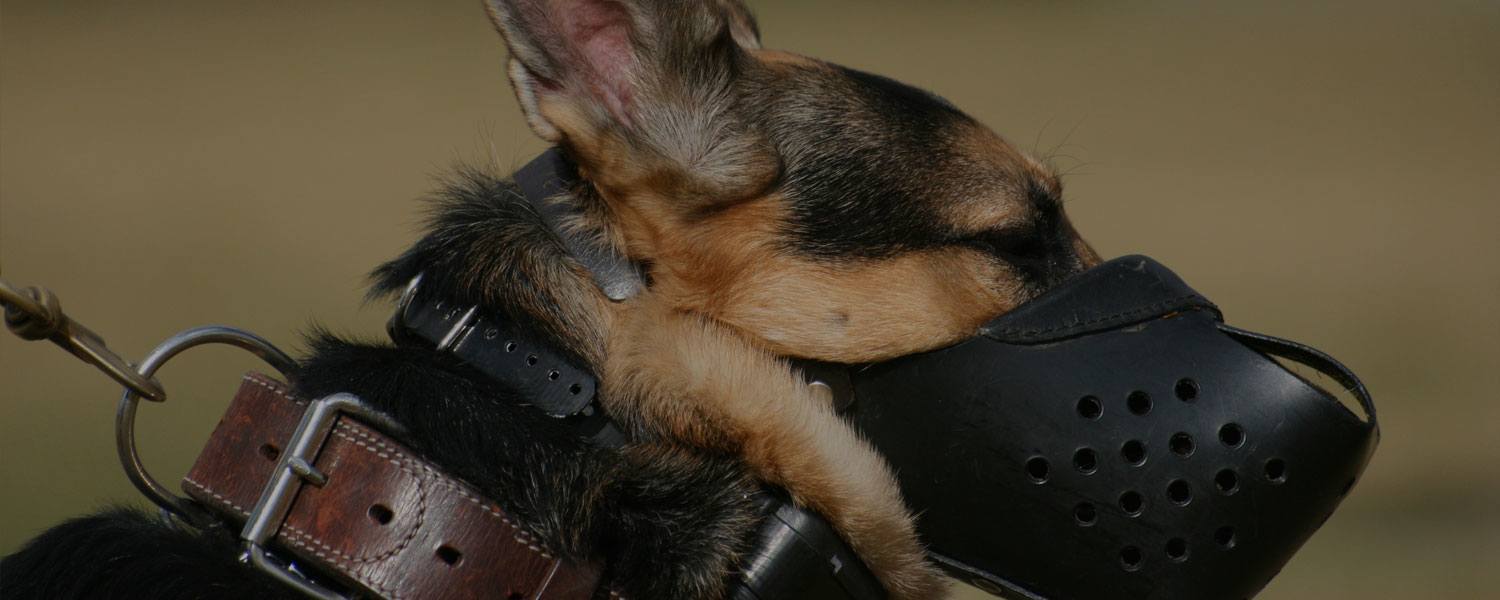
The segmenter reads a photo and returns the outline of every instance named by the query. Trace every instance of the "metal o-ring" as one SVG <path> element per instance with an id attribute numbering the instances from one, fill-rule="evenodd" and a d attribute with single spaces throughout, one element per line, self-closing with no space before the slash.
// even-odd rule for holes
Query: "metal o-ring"
<path id="1" fill-rule="evenodd" d="M 187 330 L 170 337 L 155 348 L 139 365 L 138 373 L 149 380 L 163 365 L 182 352 L 193 347 L 210 344 L 225 344 L 248 351 L 268 364 L 285 376 L 290 376 L 296 364 L 288 355 L 263 338 L 247 331 L 224 326 L 206 326 Z M 117 452 L 129 480 L 152 502 L 192 523 L 200 524 L 199 512 L 185 499 L 171 492 L 147 472 L 138 453 L 134 432 L 135 416 L 141 397 L 134 391 L 127 388 L 119 401 L 116 418 L 116 440 Z"/>

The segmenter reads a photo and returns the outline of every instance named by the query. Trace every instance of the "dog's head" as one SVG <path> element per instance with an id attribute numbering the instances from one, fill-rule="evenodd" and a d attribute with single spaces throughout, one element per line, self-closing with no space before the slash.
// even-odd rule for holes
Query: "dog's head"
<path id="1" fill-rule="evenodd" d="M 511 49 L 510 77 L 529 123 L 539 135 L 566 148 L 601 199 L 609 236 L 632 258 L 649 266 L 653 296 L 731 326 L 779 354 L 842 362 L 868 361 L 934 348 L 971 335 L 979 325 L 1098 260 L 1063 214 L 1058 176 L 937 95 L 887 79 L 796 55 L 761 48 L 756 23 L 738 0 L 488 0 L 489 12 Z"/>

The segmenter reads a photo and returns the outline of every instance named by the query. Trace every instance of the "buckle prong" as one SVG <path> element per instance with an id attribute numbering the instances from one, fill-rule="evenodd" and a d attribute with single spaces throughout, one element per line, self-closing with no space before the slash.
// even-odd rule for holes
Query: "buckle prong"
<path id="1" fill-rule="evenodd" d="M 288 462 L 288 467 L 304 481 L 315 486 L 320 488 L 327 484 L 328 479 L 327 475 L 317 469 L 306 461 L 300 458 L 294 458 Z"/>

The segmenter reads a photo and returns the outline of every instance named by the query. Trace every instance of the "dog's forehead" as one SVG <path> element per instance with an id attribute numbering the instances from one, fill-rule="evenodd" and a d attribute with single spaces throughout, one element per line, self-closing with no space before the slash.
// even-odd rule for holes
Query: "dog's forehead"
<path id="1" fill-rule="evenodd" d="M 789 210 L 784 229 L 793 248 L 818 256 L 874 258 L 941 245 L 965 231 L 992 226 L 1029 209 L 1025 201 L 1040 169 L 950 102 L 931 92 L 884 77 L 831 64 L 780 57 L 752 96 L 761 123 L 783 162 L 782 188 Z"/>

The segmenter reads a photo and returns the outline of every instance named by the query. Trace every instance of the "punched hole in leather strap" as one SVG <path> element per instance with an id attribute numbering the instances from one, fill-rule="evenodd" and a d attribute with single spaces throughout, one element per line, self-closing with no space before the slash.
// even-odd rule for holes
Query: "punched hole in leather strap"
<path id="1" fill-rule="evenodd" d="M 274 538 L 279 550 L 351 586 L 391 600 L 483 598 L 556 600 L 586 600 L 596 595 L 602 570 L 594 563 L 580 564 L 556 558 L 495 504 L 380 432 L 345 415 L 338 418 L 312 465 L 329 478 L 322 487 L 303 482 Z M 241 524 L 255 505 L 308 404 L 285 385 L 263 374 L 247 374 L 238 393 L 182 485 L 190 497 Z"/>

